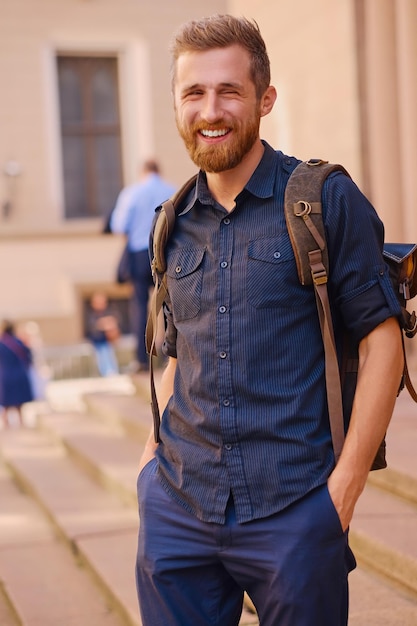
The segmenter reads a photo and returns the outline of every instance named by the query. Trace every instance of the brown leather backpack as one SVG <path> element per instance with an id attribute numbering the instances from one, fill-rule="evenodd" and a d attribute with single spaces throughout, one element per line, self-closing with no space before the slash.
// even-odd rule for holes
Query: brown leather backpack
<path id="1" fill-rule="evenodd" d="M 285 213 L 288 231 L 295 255 L 299 279 L 302 285 L 314 285 L 325 352 L 326 383 L 331 430 L 336 463 L 340 455 L 343 445 L 345 433 L 350 417 L 356 385 L 358 366 L 357 348 L 350 340 L 348 334 L 344 339 L 344 351 L 341 370 L 338 363 L 327 286 L 329 266 L 322 212 L 321 196 L 324 181 L 332 172 L 340 171 L 349 176 L 348 172 L 340 165 L 326 162 L 319 159 L 313 159 L 299 164 L 292 173 L 286 187 L 285 200 Z M 407 311 L 407 301 L 417 295 L 417 244 L 384 244 L 383 256 L 389 268 L 391 281 L 401 306 L 402 314 L 402 327 L 405 335 L 411 338 L 417 333 L 416 313 Z M 408 370 L 403 336 L 404 370 L 399 392 L 406 386 L 413 400 L 417 403 L 417 394 L 412 384 Z M 385 440 L 381 444 L 371 470 L 386 468 Z"/>

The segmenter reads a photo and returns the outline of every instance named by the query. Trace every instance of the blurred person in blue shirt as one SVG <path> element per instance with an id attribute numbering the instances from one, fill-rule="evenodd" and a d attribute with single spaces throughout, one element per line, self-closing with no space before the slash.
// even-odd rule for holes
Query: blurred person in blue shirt
<path id="1" fill-rule="evenodd" d="M 112 233 L 123 233 L 127 235 L 129 271 L 134 290 L 135 319 L 134 327 L 137 343 L 136 348 L 136 371 L 146 371 L 149 365 L 145 345 L 145 336 L 149 291 L 153 284 L 148 250 L 149 242 L 149 235 L 156 208 L 174 193 L 175 188 L 161 177 L 159 164 L 154 160 L 147 160 L 143 164 L 139 181 L 124 188 L 120 193 L 110 219 L 110 228 Z"/>

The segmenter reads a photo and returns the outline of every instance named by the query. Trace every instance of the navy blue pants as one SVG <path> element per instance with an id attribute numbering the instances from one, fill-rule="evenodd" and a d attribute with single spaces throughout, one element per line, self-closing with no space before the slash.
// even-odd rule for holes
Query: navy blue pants
<path id="1" fill-rule="evenodd" d="M 130 269 L 134 293 L 133 292 L 134 302 L 134 321 L 133 328 L 136 338 L 136 358 L 139 364 L 143 366 L 148 366 L 148 359 L 145 342 L 145 333 L 147 320 L 148 304 L 150 292 L 153 283 L 148 250 L 142 250 L 135 252 L 129 252 Z"/>
<path id="2" fill-rule="evenodd" d="M 270 517 L 243 524 L 237 524 L 232 501 L 228 504 L 225 524 L 204 523 L 189 513 L 164 491 L 157 476 L 157 461 L 153 460 L 145 466 L 138 479 L 138 490 L 140 523 L 136 575 L 139 604 L 144 626 L 237 626 L 241 613 L 244 589 L 256 606 L 261 626 L 346 626 L 348 610 L 348 572 L 355 567 L 355 561 L 326 486 L 320 487 L 283 511 Z"/>

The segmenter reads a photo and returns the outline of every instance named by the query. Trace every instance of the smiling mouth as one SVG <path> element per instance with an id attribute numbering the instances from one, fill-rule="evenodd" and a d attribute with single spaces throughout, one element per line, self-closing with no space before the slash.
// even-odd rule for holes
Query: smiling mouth
<path id="1" fill-rule="evenodd" d="M 230 132 L 231 131 L 228 129 L 211 130 L 203 129 L 199 131 L 204 137 L 211 138 L 215 138 L 224 136 Z"/>

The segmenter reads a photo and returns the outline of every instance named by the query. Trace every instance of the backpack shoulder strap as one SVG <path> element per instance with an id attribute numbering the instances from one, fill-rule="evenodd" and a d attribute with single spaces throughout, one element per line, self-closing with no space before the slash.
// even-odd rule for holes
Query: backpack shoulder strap
<path id="1" fill-rule="evenodd" d="M 153 356 L 156 356 L 156 340 L 158 329 L 158 317 L 167 295 L 165 247 L 174 229 L 177 213 L 181 208 L 184 201 L 196 183 L 197 175 L 191 178 L 169 199 L 162 204 L 154 226 L 153 235 L 152 260 L 151 264 L 155 287 L 151 298 L 145 334 L 145 338 L 147 351 L 150 356 L 150 379 L 151 405 L 153 417 L 155 442 L 159 442 L 160 414 L 157 399 L 154 379 L 153 364 Z"/>
<path id="2" fill-rule="evenodd" d="M 291 174 L 286 187 L 284 204 L 285 216 L 289 235 L 295 255 L 299 279 L 302 285 L 314 285 L 319 318 L 325 354 L 325 376 L 331 433 L 336 463 L 340 456 L 344 441 L 344 425 L 341 380 L 327 287 L 328 271 L 329 267 L 321 200 L 323 182 L 333 171 L 340 171 L 349 176 L 347 172 L 342 166 L 317 159 L 300 163 Z"/>
<path id="3" fill-rule="evenodd" d="M 174 228 L 177 213 L 183 202 L 195 185 L 197 174 L 191 178 L 169 199 L 162 204 L 154 225 L 152 236 L 152 256 L 151 265 L 155 288 L 151 300 L 149 313 L 147 323 L 145 340 L 148 354 L 155 354 L 155 344 L 157 329 L 157 319 L 167 294 L 165 273 L 166 267 L 165 248 Z"/>
<path id="4" fill-rule="evenodd" d="M 165 201 L 162 205 L 155 224 L 153 235 L 153 252 L 152 267 L 153 271 L 159 274 L 164 274 L 166 270 L 165 249 L 166 244 L 174 229 L 177 212 L 182 203 L 186 198 L 196 183 L 197 175 L 194 175 L 169 199 Z"/>
<path id="5" fill-rule="evenodd" d="M 328 257 L 322 213 L 321 195 L 324 181 L 332 172 L 340 171 L 349 177 L 348 172 L 341 165 L 329 163 L 319 159 L 312 159 L 298 165 L 291 174 L 286 187 L 284 207 L 287 227 L 295 255 L 298 273 L 300 282 L 304 285 L 312 284 L 315 279 L 321 280 L 320 272 L 316 268 L 317 276 L 312 271 L 309 254 L 317 249 L 321 252 L 323 265 L 327 276 L 328 266 Z"/>

